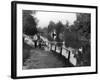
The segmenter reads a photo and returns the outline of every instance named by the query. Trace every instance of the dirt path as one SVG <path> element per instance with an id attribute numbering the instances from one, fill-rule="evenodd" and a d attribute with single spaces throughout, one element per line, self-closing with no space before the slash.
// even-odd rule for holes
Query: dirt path
<path id="1" fill-rule="evenodd" d="M 68 61 L 68 60 L 64 58 L 64 57 L 59 54 L 54 52 L 46 51 L 38 49 L 32 49 L 31 51 L 30 49 L 31 57 L 30 55 L 29 59 L 26 60 L 24 64 L 26 65 L 22 68 L 25 69 L 35 69 L 38 68 L 36 69 L 43 68 L 53 68 L 64 67 L 68 67 L 72 66 Z"/>

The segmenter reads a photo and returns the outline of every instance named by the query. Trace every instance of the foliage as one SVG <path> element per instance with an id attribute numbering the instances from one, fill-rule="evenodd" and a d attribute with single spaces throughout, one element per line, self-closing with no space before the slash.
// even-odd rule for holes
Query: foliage
<path id="1" fill-rule="evenodd" d="M 29 14 L 33 12 L 25 10 L 24 12 L 23 10 L 23 33 L 24 33 L 28 35 L 33 35 L 37 33 L 37 29 L 36 26 L 37 25 L 36 18 L 31 15 L 32 14 Z"/>
<path id="2" fill-rule="evenodd" d="M 36 11 L 35 10 L 31 11 L 33 10 L 23 10 L 23 14 L 26 15 L 36 14 Z"/>
<path id="3" fill-rule="evenodd" d="M 74 23 L 74 24 L 71 28 L 71 29 L 73 32 L 77 32 L 79 36 L 78 40 L 79 39 L 80 42 L 81 40 L 81 46 L 83 47 L 83 51 L 81 55 L 82 57 L 83 58 L 79 57 L 78 59 L 80 60 L 81 64 L 78 65 L 83 66 L 81 65 L 86 66 L 90 66 L 91 64 L 91 51 L 90 53 L 91 49 L 90 45 L 91 47 L 90 43 L 91 37 L 90 39 L 91 31 L 91 15 L 90 14 L 82 13 L 78 13 L 77 15 L 77 19 Z"/>
<path id="4" fill-rule="evenodd" d="M 75 48 L 80 48 L 81 46 L 81 42 L 78 38 L 79 36 L 77 32 L 72 32 L 68 29 L 66 29 L 64 33 L 65 38 L 64 36 L 65 44 L 66 47 L 71 47 L 77 49 Z"/>
<path id="5" fill-rule="evenodd" d="M 61 44 L 62 41 L 63 43 L 63 39 L 60 38 L 60 35 L 63 34 L 64 30 L 64 25 L 59 21 L 56 25 L 55 29 L 56 29 L 57 38 L 56 39 L 57 42 L 60 42 L 60 43 L 56 44 L 59 46 L 62 46 L 62 42 Z"/>
<path id="6" fill-rule="evenodd" d="M 51 34 L 55 28 L 56 24 L 52 21 L 51 20 L 48 26 L 48 39 L 49 41 L 53 41 L 53 38 L 52 38 Z"/>
<path id="7" fill-rule="evenodd" d="M 48 33 L 53 31 L 55 29 L 55 25 L 57 25 L 52 21 L 51 20 L 48 26 Z"/>
<path id="8" fill-rule="evenodd" d="M 77 15 L 77 19 L 74 23 L 74 28 L 73 26 L 72 30 L 77 31 L 80 35 L 85 37 L 85 38 L 89 40 L 90 39 L 91 27 L 91 15 L 90 14 L 82 13 L 78 13 Z"/>
<path id="9" fill-rule="evenodd" d="M 59 21 L 58 23 L 53 23 L 55 22 L 51 21 L 48 26 L 48 35 L 49 33 L 48 38 L 50 41 L 54 41 L 54 40 L 51 35 L 51 34 L 55 29 L 56 33 L 56 36 L 57 34 L 55 41 L 59 42 L 61 43 L 56 44 L 59 46 L 63 45 L 62 44 L 61 42 L 64 41 L 60 38 L 60 34 L 63 33 L 64 29 L 64 24 L 63 26 L 62 22 Z"/>

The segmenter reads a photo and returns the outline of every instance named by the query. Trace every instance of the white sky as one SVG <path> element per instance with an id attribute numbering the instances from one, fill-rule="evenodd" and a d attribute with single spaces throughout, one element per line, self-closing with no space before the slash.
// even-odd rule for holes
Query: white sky
<path id="1" fill-rule="evenodd" d="M 56 23 L 60 21 L 64 24 L 66 24 L 66 21 L 70 22 L 69 23 L 69 25 L 73 24 L 73 23 L 76 19 L 76 14 L 74 13 L 69 13 L 65 12 L 67 13 L 53 12 L 46 12 L 38 11 L 37 13 L 36 11 L 35 17 L 39 20 L 38 25 L 37 27 L 41 27 L 42 28 L 47 27 L 50 21 L 52 21 Z"/>

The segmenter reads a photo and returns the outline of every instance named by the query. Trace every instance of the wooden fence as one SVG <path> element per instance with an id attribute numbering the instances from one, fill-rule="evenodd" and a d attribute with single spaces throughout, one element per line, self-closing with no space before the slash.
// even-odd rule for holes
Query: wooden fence
<path id="1" fill-rule="evenodd" d="M 56 52 L 56 53 L 60 54 L 66 58 L 68 60 L 75 66 L 77 65 L 77 57 L 76 59 L 75 55 L 78 54 L 79 49 L 74 49 L 70 47 L 66 48 L 65 46 L 65 42 L 61 42 L 49 41 L 41 36 L 42 40 L 44 41 L 46 45 L 44 46 L 43 46 L 45 50 L 52 51 Z M 28 38 L 26 40 L 29 45 L 33 45 L 34 47 L 35 43 L 35 42 Z M 62 46 L 59 47 L 57 44 L 58 43 L 62 43 Z M 37 43 L 38 44 L 39 44 L 38 40 Z M 41 44 L 41 46 L 42 46 L 42 45 Z"/>

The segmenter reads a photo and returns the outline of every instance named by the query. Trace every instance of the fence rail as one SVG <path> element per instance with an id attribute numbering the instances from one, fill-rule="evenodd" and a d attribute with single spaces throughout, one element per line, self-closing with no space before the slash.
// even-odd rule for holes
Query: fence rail
<path id="1" fill-rule="evenodd" d="M 38 41 L 36 42 L 31 39 L 28 36 L 26 40 L 29 45 L 33 45 L 33 46 L 35 45 L 35 42 L 37 46 L 44 47 L 44 49 L 49 51 L 53 51 L 59 54 L 60 54 L 66 58 L 68 60 L 75 66 L 77 65 L 77 58 L 75 58 L 75 56 L 78 52 L 79 49 L 76 50 L 76 49 L 74 49 L 70 47 L 67 48 L 65 47 L 65 42 L 56 42 L 56 41 L 49 41 L 41 36 L 42 39 L 43 39 L 44 42 L 44 44 L 47 44 L 42 46 L 42 45 L 39 45 L 40 44 L 42 43 Z M 62 46 L 58 46 L 57 43 L 62 43 Z M 24 35 L 26 37 L 26 36 Z M 52 43 L 54 43 L 52 44 Z M 28 41 L 29 41 L 29 42 Z M 38 45 L 37 44 L 38 44 Z M 75 50 L 75 51 L 74 50 Z M 75 52 L 76 51 L 76 52 Z"/>

